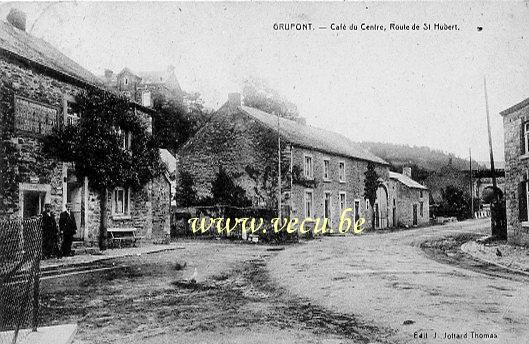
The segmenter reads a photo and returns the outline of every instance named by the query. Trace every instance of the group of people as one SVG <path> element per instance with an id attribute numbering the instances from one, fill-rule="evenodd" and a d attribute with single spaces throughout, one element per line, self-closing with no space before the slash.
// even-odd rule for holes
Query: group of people
<path id="1" fill-rule="evenodd" d="M 44 207 L 44 211 L 42 214 L 42 253 L 44 259 L 53 258 L 60 258 L 72 255 L 71 245 L 72 247 L 73 237 L 77 231 L 77 227 L 75 219 L 71 211 L 71 205 L 67 204 L 65 210 L 60 214 L 58 227 L 57 225 L 54 214 L 51 209 L 51 204 L 47 203 Z"/>

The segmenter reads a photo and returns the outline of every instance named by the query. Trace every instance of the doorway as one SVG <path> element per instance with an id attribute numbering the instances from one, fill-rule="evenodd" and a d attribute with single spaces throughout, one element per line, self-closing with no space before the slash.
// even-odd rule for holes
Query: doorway
<path id="1" fill-rule="evenodd" d="M 418 222 L 418 215 L 417 208 L 417 204 L 414 204 L 413 207 L 413 226 L 417 226 Z"/>
<path id="2" fill-rule="evenodd" d="M 23 190 L 22 203 L 22 217 L 25 219 L 38 216 L 43 212 L 45 202 L 46 192 Z"/>

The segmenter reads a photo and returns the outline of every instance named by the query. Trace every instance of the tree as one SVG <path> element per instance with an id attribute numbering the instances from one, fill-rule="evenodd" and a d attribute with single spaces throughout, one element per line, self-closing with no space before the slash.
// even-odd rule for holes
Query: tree
<path id="1" fill-rule="evenodd" d="M 375 218 L 374 207 L 376 199 L 376 194 L 377 190 L 380 185 L 379 176 L 376 171 L 373 163 L 369 162 L 365 173 L 364 196 L 370 203 L 371 215 L 371 221 L 372 229 L 376 228 L 375 227 Z"/>
<path id="2" fill-rule="evenodd" d="M 168 99 L 161 95 L 156 95 L 153 100 L 153 108 L 157 111 L 153 116 L 153 136 L 156 137 L 159 147 L 167 149 L 173 152 L 177 150 L 192 134 L 191 130 L 192 124 L 187 117 L 187 111 L 184 105 L 176 99 Z"/>
<path id="3" fill-rule="evenodd" d="M 194 181 L 192 175 L 188 172 L 184 171 L 180 173 L 179 180 L 179 185 L 175 195 L 175 199 L 178 205 L 185 207 L 189 206 L 196 205 L 198 200 L 196 191 L 194 187 Z"/>
<path id="4" fill-rule="evenodd" d="M 231 177 L 227 173 L 221 165 L 215 179 L 212 183 L 212 187 L 211 192 L 213 197 L 213 201 L 217 204 L 224 205 L 238 206 L 242 207 L 251 205 L 251 201 L 246 197 L 246 193 L 244 189 L 235 183 Z"/>
<path id="5" fill-rule="evenodd" d="M 281 95 L 275 90 L 268 86 L 268 84 L 263 80 L 255 78 L 247 78 L 243 84 L 243 104 L 250 107 L 256 108 L 268 113 L 289 119 L 295 119 L 300 117 L 299 112 L 296 105 Z"/>
<path id="6" fill-rule="evenodd" d="M 470 209 L 470 196 L 455 186 L 450 185 L 445 188 L 441 191 L 442 196 L 442 200 L 439 205 L 438 215 L 443 216 L 453 216 L 458 218 L 459 220 L 464 219 L 469 217 Z"/>
<path id="7" fill-rule="evenodd" d="M 98 193 L 100 201 L 100 219 L 99 246 L 102 251 L 107 248 L 107 207 L 108 197 L 107 190 L 120 186 L 128 188 L 138 189 L 158 175 L 163 171 L 158 149 L 152 136 L 147 129 L 147 123 L 135 113 L 133 106 L 126 98 L 97 90 L 89 90 L 79 94 L 76 98 L 76 102 L 72 104 L 72 110 L 80 115 L 80 119 L 76 125 L 67 125 L 54 130 L 52 134 L 45 137 L 43 144 L 45 155 L 64 161 L 74 163 L 76 177 L 82 181 L 86 176 L 89 182 L 89 186 Z M 129 147 L 122 147 L 126 136 L 131 138 Z"/>

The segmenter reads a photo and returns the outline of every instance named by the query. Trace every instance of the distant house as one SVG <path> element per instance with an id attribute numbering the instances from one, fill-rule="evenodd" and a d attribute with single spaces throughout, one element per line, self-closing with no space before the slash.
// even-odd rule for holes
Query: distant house
<path id="1" fill-rule="evenodd" d="M 383 184 L 377 192 L 377 202 L 375 206 L 376 228 L 386 228 L 393 222 L 388 211 L 389 189 L 389 166 L 387 162 L 365 150 L 359 145 L 339 134 L 275 116 L 257 109 L 241 105 L 241 95 L 230 93 L 228 102 L 221 107 L 204 127 L 181 148 L 179 170 L 188 172 L 193 176 L 198 196 L 203 197 L 211 196 L 211 184 L 221 166 L 245 189 L 247 197 L 252 200 L 254 205 L 273 209 L 277 209 L 278 151 L 278 129 L 281 142 L 282 188 L 282 204 L 291 209 L 293 217 L 329 218 L 336 229 L 343 209 L 352 207 L 351 217 L 365 217 L 367 228 L 371 222 L 369 205 L 364 198 L 364 181 L 368 163 L 374 164 Z"/>
<path id="2" fill-rule="evenodd" d="M 167 98 L 182 101 L 184 95 L 176 76 L 174 66 L 169 66 L 165 71 L 140 72 L 135 73 L 126 67 L 117 74 L 110 70 L 105 70 L 104 76 L 100 77 L 106 87 L 117 91 L 131 99 L 147 107 L 152 107 L 153 96 L 162 95 Z"/>
<path id="3" fill-rule="evenodd" d="M 505 160 L 505 193 L 507 217 L 507 232 L 508 240 L 515 243 L 524 244 L 529 244 L 529 218 L 528 214 L 529 210 L 528 204 L 529 190 L 529 98 L 499 113 L 503 116 L 504 134 Z"/>
<path id="4" fill-rule="evenodd" d="M 15 10 L 10 13 L 9 22 L 0 21 L 0 197 L 0 219 L 12 219 L 29 218 L 40 214 L 45 203 L 51 203 L 57 215 L 70 202 L 78 229 L 75 239 L 83 241 L 97 241 L 99 228 L 100 212 L 98 193 L 91 189 L 89 179 L 80 180 L 75 177 L 73 165 L 43 157 L 41 138 L 51 132 L 53 128 L 66 124 L 75 124 L 79 119 L 79 114 L 71 112 L 71 107 L 76 95 L 88 89 L 95 89 L 101 92 L 108 92 L 99 79 L 48 43 L 27 33 L 25 29 L 25 14 Z M 163 237 L 169 230 L 169 213 L 170 191 L 168 176 L 160 176 L 138 191 L 120 187 L 108 191 L 108 226 L 113 227 L 135 227 L 139 229 L 139 234 L 148 238 Z M 136 113 L 150 131 L 154 110 L 131 101 Z M 124 134 L 123 149 L 128 149 L 135 138 Z"/>
<path id="5" fill-rule="evenodd" d="M 411 177 L 411 167 L 404 167 L 402 174 L 394 172 L 389 172 L 391 196 L 390 203 L 391 218 L 393 219 L 392 227 L 411 226 L 419 226 L 429 224 L 429 189 L 415 181 Z"/>

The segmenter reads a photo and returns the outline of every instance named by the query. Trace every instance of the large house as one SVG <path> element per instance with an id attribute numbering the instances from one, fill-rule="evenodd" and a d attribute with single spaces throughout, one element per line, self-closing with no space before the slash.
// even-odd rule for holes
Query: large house
<path id="1" fill-rule="evenodd" d="M 392 227 L 406 227 L 426 225 L 429 224 L 429 191 L 427 187 L 413 180 L 410 167 L 404 167 L 402 174 L 394 172 L 389 172 L 390 182 L 390 196 L 391 194 L 390 205 L 391 217 L 393 221 Z"/>
<path id="2" fill-rule="evenodd" d="M 503 116 L 504 134 L 505 160 L 505 191 L 507 218 L 507 236 L 509 241 L 521 244 L 529 244 L 529 218 L 528 214 L 529 180 L 529 98 L 499 113 Z"/>
<path id="3" fill-rule="evenodd" d="M 290 206 L 291 216 L 299 218 L 310 217 L 329 218 L 336 229 L 340 215 L 345 208 L 353 208 L 352 216 L 366 218 L 366 226 L 370 226 L 372 209 L 364 196 L 365 174 L 369 163 L 373 164 L 382 184 L 378 189 L 374 212 L 376 228 L 385 228 L 397 223 L 389 200 L 393 200 L 389 168 L 388 163 L 339 134 L 306 125 L 302 122 L 278 117 L 251 107 L 242 106 L 240 94 L 230 94 L 228 102 L 221 107 L 204 127 L 180 149 L 180 170 L 192 174 L 198 198 L 211 196 L 211 184 L 221 167 L 235 179 L 255 205 L 275 209 L 277 205 L 278 142 L 281 142 L 282 204 Z M 425 191 L 422 198 L 414 192 L 416 185 L 412 184 L 410 197 L 417 197 L 416 203 L 420 204 L 420 199 L 427 199 L 425 187 L 416 189 Z M 426 200 L 417 224 L 428 218 L 428 204 Z M 396 195 L 405 195 L 404 190 Z"/>
<path id="4" fill-rule="evenodd" d="M 126 67 L 120 72 L 116 74 L 111 70 L 107 69 L 101 78 L 105 86 L 118 92 L 148 107 L 152 107 L 152 97 L 158 95 L 162 95 L 168 99 L 175 99 L 183 102 L 184 93 L 177 79 L 174 66 L 168 66 L 166 70 L 162 71 L 139 72 L 135 73 Z"/>
<path id="5" fill-rule="evenodd" d="M 72 113 L 70 106 L 79 92 L 90 88 L 108 92 L 99 79 L 48 43 L 27 33 L 25 29 L 25 14 L 13 9 L 8 16 L 8 22 L 0 21 L 0 133 L 1 137 L 0 182 L 0 219 L 28 218 L 40 214 L 45 203 L 51 203 L 56 213 L 60 212 L 67 203 L 71 203 L 78 228 L 76 240 L 97 241 L 100 214 L 98 195 L 91 190 L 89 179 L 78 180 L 73 173 L 73 165 L 46 158 L 42 154 L 42 145 L 40 139 L 55 127 L 67 123 L 75 123 L 79 119 L 78 114 Z M 161 176 L 141 189 L 135 191 L 119 187 L 109 191 L 108 223 L 110 227 L 137 227 L 140 234 L 148 238 L 164 236 L 169 230 L 170 185 L 167 176 Z M 137 103 L 133 103 L 137 115 L 151 128 L 151 116 L 154 110 Z"/>

